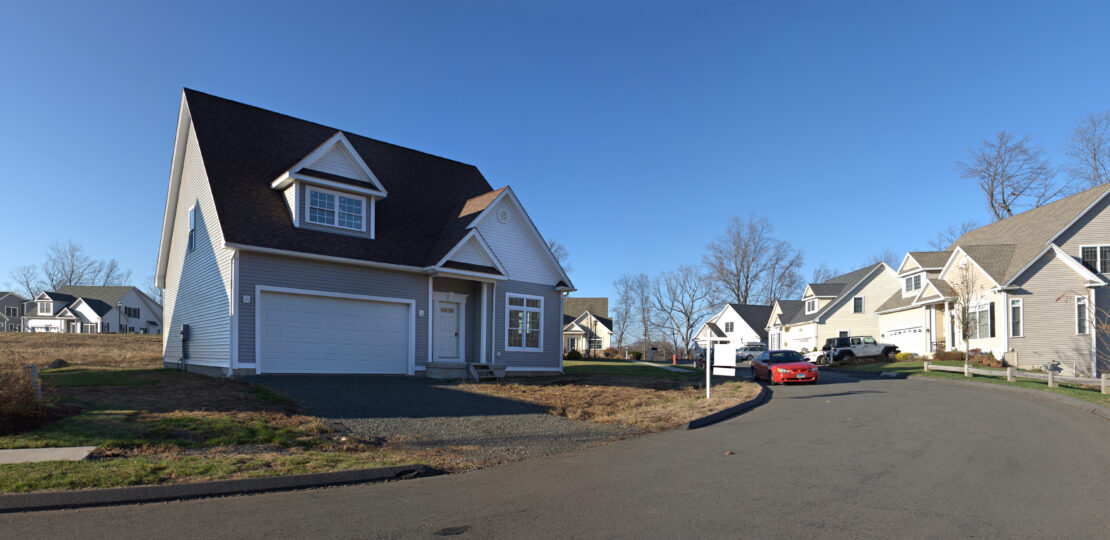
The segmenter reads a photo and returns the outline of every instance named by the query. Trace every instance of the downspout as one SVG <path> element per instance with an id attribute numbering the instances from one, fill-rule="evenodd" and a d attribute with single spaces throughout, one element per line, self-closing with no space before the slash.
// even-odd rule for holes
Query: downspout
<path id="1" fill-rule="evenodd" d="M 1091 331 L 1092 361 L 1092 377 L 1098 377 L 1098 364 L 1097 357 L 1098 353 L 1097 348 L 1097 337 L 1098 325 L 1096 320 L 1093 325 L 1091 320 L 1087 324 Z M 1098 312 L 1097 307 L 1097 288 L 1091 288 L 1090 299 L 1091 312 L 1095 314 L 1095 317 L 1088 317 L 1093 319 L 1097 319 Z"/>

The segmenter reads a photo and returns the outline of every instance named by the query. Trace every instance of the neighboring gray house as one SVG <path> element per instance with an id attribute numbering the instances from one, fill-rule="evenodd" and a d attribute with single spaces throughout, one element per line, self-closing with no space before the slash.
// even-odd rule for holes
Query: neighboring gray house
<path id="1" fill-rule="evenodd" d="M 0 291 L 0 332 L 16 332 L 21 331 L 23 310 L 23 303 L 28 300 L 12 292 Z"/>
<path id="2" fill-rule="evenodd" d="M 165 314 L 164 365 L 220 376 L 266 373 L 371 373 L 460 377 L 470 362 L 505 367 L 509 375 L 561 372 L 562 293 L 574 288 L 511 188 L 493 189 L 476 167 L 187 89 L 180 107 L 155 283 L 164 289 Z"/>
<path id="3" fill-rule="evenodd" d="M 161 306 L 138 289 L 131 286 L 67 286 L 55 291 L 44 291 L 31 300 L 23 302 L 22 330 L 26 332 L 79 333 L 133 333 L 156 334 L 161 332 L 162 318 Z"/>

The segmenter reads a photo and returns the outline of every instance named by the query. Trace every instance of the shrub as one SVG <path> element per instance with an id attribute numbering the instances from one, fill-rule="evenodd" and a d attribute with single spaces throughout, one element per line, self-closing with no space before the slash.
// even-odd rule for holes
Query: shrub
<path id="1" fill-rule="evenodd" d="M 608 358 L 613 358 L 617 357 L 618 353 L 617 349 L 613 348 L 614 347 L 610 347 L 603 350 L 602 353 L 603 357 Z"/>
<path id="2" fill-rule="evenodd" d="M 579 360 L 582 358 L 582 354 L 577 350 L 572 349 L 565 354 L 564 359 L 569 360 Z"/>
<path id="3" fill-rule="evenodd" d="M 916 354 L 907 352 L 901 352 L 896 355 L 896 360 L 900 362 L 908 361 L 912 361 L 916 358 Z"/>
<path id="4" fill-rule="evenodd" d="M 1 370 L 0 375 L 0 434 L 13 432 L 29 424 L 37 423 L 44 415 L 44 410 L 40 403 L 36 401 L 34 394 L 34 388 L 30 380 L 24 376 L 21 371 L 9 370 Z"/>
<path id="5" fill-rule="evenodd" d="M 1004 363 L 994 357 L 993 353 L 984 353 L 979 349 L 974 349 L 969 352 L 970 363 L 986 367 L 999 368 L 1005 367 Z"/>
<path id="6" fill-rule="evenodd" d="M 639 351 L 629 351 L 629 354 L 633 359 L 637 360 L 641 360 L 642 358 L 643 353 Z"/>
<path id="7" fill-rule="evenodd" d="M 939 351 L 934 353 L 933 360 L 936 361 L 964 361 L 964 353 L 960 351 Z"/>

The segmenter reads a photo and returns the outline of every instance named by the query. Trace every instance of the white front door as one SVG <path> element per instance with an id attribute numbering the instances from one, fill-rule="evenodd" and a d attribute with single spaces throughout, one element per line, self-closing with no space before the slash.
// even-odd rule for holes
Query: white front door
<path id="1" fill-rule="evenodd" d="M 458 359 L 460 347 L 459 316 L 460 304 L 455 302 L 439 301 L 436 323 L 437 329 L 437 356 L 442 359 Z"/>

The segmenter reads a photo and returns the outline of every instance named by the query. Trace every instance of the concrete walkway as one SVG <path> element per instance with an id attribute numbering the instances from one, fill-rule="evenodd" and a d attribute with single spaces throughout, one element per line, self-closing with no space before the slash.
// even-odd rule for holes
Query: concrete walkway
<path id="1" fill-rule="evenodd" d="M 46 448 L 0 450 L 0 465 L 52 461 L 82 461 L 97 447 L 91 446 L 84 447 Z"/>
<path id="2" fill-rule="evenodd" d="M 688 369 L 685 369 L 668 365 L 663 365 L 651 362 L 641 361 L 632 360 L 632 362 L 637 364 L 651 366 L 673 372 L 686 373 L 691 373 L 692 371 Z"/>

